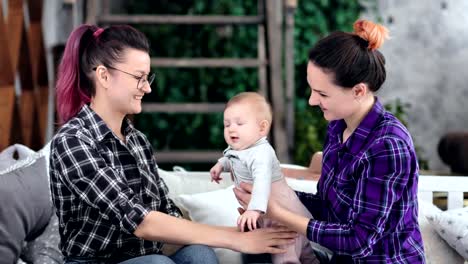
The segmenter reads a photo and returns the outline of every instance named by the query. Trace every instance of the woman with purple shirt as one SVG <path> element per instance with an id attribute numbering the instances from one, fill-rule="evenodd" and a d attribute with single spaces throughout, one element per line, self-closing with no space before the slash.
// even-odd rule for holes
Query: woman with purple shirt
<path id="1" fill-rule="evenodd" d="M 401 122 L 385 109 L 375 95 L 385 80 L 386 76 L 384 56 L 377 50 L 388 35 L 387 28 L 369 21 L 359 20 L 354 25 L 354 33 L 335 32 L 319 41 L 309 53 L 309 63 L 307 69 L 307 79 L 311 89 L 310 106 L 320 106 L 326 120 L 330 121 L 323 151 L 323 166 L 317 194 L 298 193 L 299 198 L 312 214 L 315 219 L 309 219 L 291 212 L 271 199 L 268 210 L 269 217 L 274 218 L 298 233 L 306 235 L 309 239 L 335 252 L 333 263 L 425 263 L 423 244 L 417 220 L 418 212 L 417 194 L 418 176 L 418 163 L 413 143 L 410 134 Z M 242 205 L 250 199 L 251 186 L 243 185 L 244 190 L 236 189 L 236 194 Z"/>

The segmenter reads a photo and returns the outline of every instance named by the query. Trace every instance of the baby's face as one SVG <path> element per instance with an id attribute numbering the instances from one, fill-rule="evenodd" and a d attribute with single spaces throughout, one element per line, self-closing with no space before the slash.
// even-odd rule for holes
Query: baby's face
<path id="1" fill-rule="evenodd" d="M 248 148 L 265 135 L 262 133 L 260 125 L 260 119 L 257 118 L 257 114 L 252 106 L 247 103 L 237 103 L 228 107 L 224 112 L 224 136 L 227 144 L 231 146 L 234 150 L 242 150 Z"/>

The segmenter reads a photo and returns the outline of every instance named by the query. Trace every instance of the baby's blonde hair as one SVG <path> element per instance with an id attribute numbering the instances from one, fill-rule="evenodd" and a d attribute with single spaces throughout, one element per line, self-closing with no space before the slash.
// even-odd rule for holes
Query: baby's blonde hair
<path id="1" fill-rule="evenodd" d="M 256 110 L 254 114 L 262 120 L 267 120 L 270 127 L 272 122 L 272 109 L 270 105 L 265 98 L 265 97 L 255 92 L 243 92 L 236 95 L 229 100 L 226 105 L 225 109 L 235 104 L 243 103 L 247 103 L 252 105 Z"/>

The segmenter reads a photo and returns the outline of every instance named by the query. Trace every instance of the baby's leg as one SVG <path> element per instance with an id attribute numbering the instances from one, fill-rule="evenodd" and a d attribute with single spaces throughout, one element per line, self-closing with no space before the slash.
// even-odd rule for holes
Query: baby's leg
<path id="1" fill-rule="evenodd" d="M 319 264 L 319 261 L 316 257 L 307 237 L 300 235 L 296 240 L 294 244 L 288 245 L 286 246 L 287 252 L 283 254 L 276 254 L 272 256 L 273 263 L 304 263 Z M 293 190 L 288 186 L 285 180 L 280 180 L 272 184 L 272 190 L 271 197 L 280 201 L 281 205 L 293 212 L 304 216 L 311 219 L 313 217 L 300 201 Z M 265 219 L 265 223 L 271 226 L 275 224 L 271 219 Z"/>
<path id="2" fill-rule="evenodd" d="M 272 254 L 272 264 L 298 264 L 302 263 L 313 264 L 320 264 L 314 253 L 309 241 L 305 236 L 300 235 L 293 244 L 278 246 L 283 249 L 286 249 L 286 253 L 278 254 Z M 268 218 L 264 218 L 261 222 L 261 227 L 268 227 L 275 226 L 276 222 Z"/>
<path id="3" fill-rule="evenodd" d="M 279 248 L 284 249 L 286 249 L 286 253 L 278 254 L 272 254 L 272 263 L 275 264 L 283 264 L 287 263 L 296 264 L 300 264 L 301 262 L 301 253 L 303 245 L 302 244 L 301 237 L 298 237 L 293 244 L 279 246 Z M 275 226 L 276 222 L 270 219 L 266 218 L 264 218 L 261 222 L 262 227 L 268 227 Z M 307 262 L 302 262 L 303 263 L 309 263 Z"/>

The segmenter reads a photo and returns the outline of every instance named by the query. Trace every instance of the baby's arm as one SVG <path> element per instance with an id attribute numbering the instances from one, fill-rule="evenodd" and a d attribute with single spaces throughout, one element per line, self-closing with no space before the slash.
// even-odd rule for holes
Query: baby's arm
<path id="1" fill-rule="evenodd" d="M 222 180 L 221 173 L 221 172 L 230 170 L 230 166 L 229 161 L 226 157 L 221 157 L 216 164 L 210 169 L 211 181 L 214 181 L 219 184 L 219 181 Z"/>
<path id="2" fill-rule="evenodd" d="M 237 224 L 239 229 L 244 233 L 244 229 L 253 230 L 257 228 L 257 224 L 258 220 L 262 214 L 262 212 L 254 210 L 247 210 L 238 217 Z"/>
<path id="3" fill-rule="evenodd" d="M 246 225 L 249 230 L 255 229 L 257 225 L 257 221 L 262 214 L 266 212 L 271 189 L 273 160 L 276 156 L 265 155 L 266 153 L 261 156 L 256 156 L 251 160 L 249 167 L 253 180 L 253 186 L 252 197 L 247 209 L 238 219 L 237 224 L 241 231 L 243 231 Z"/>

